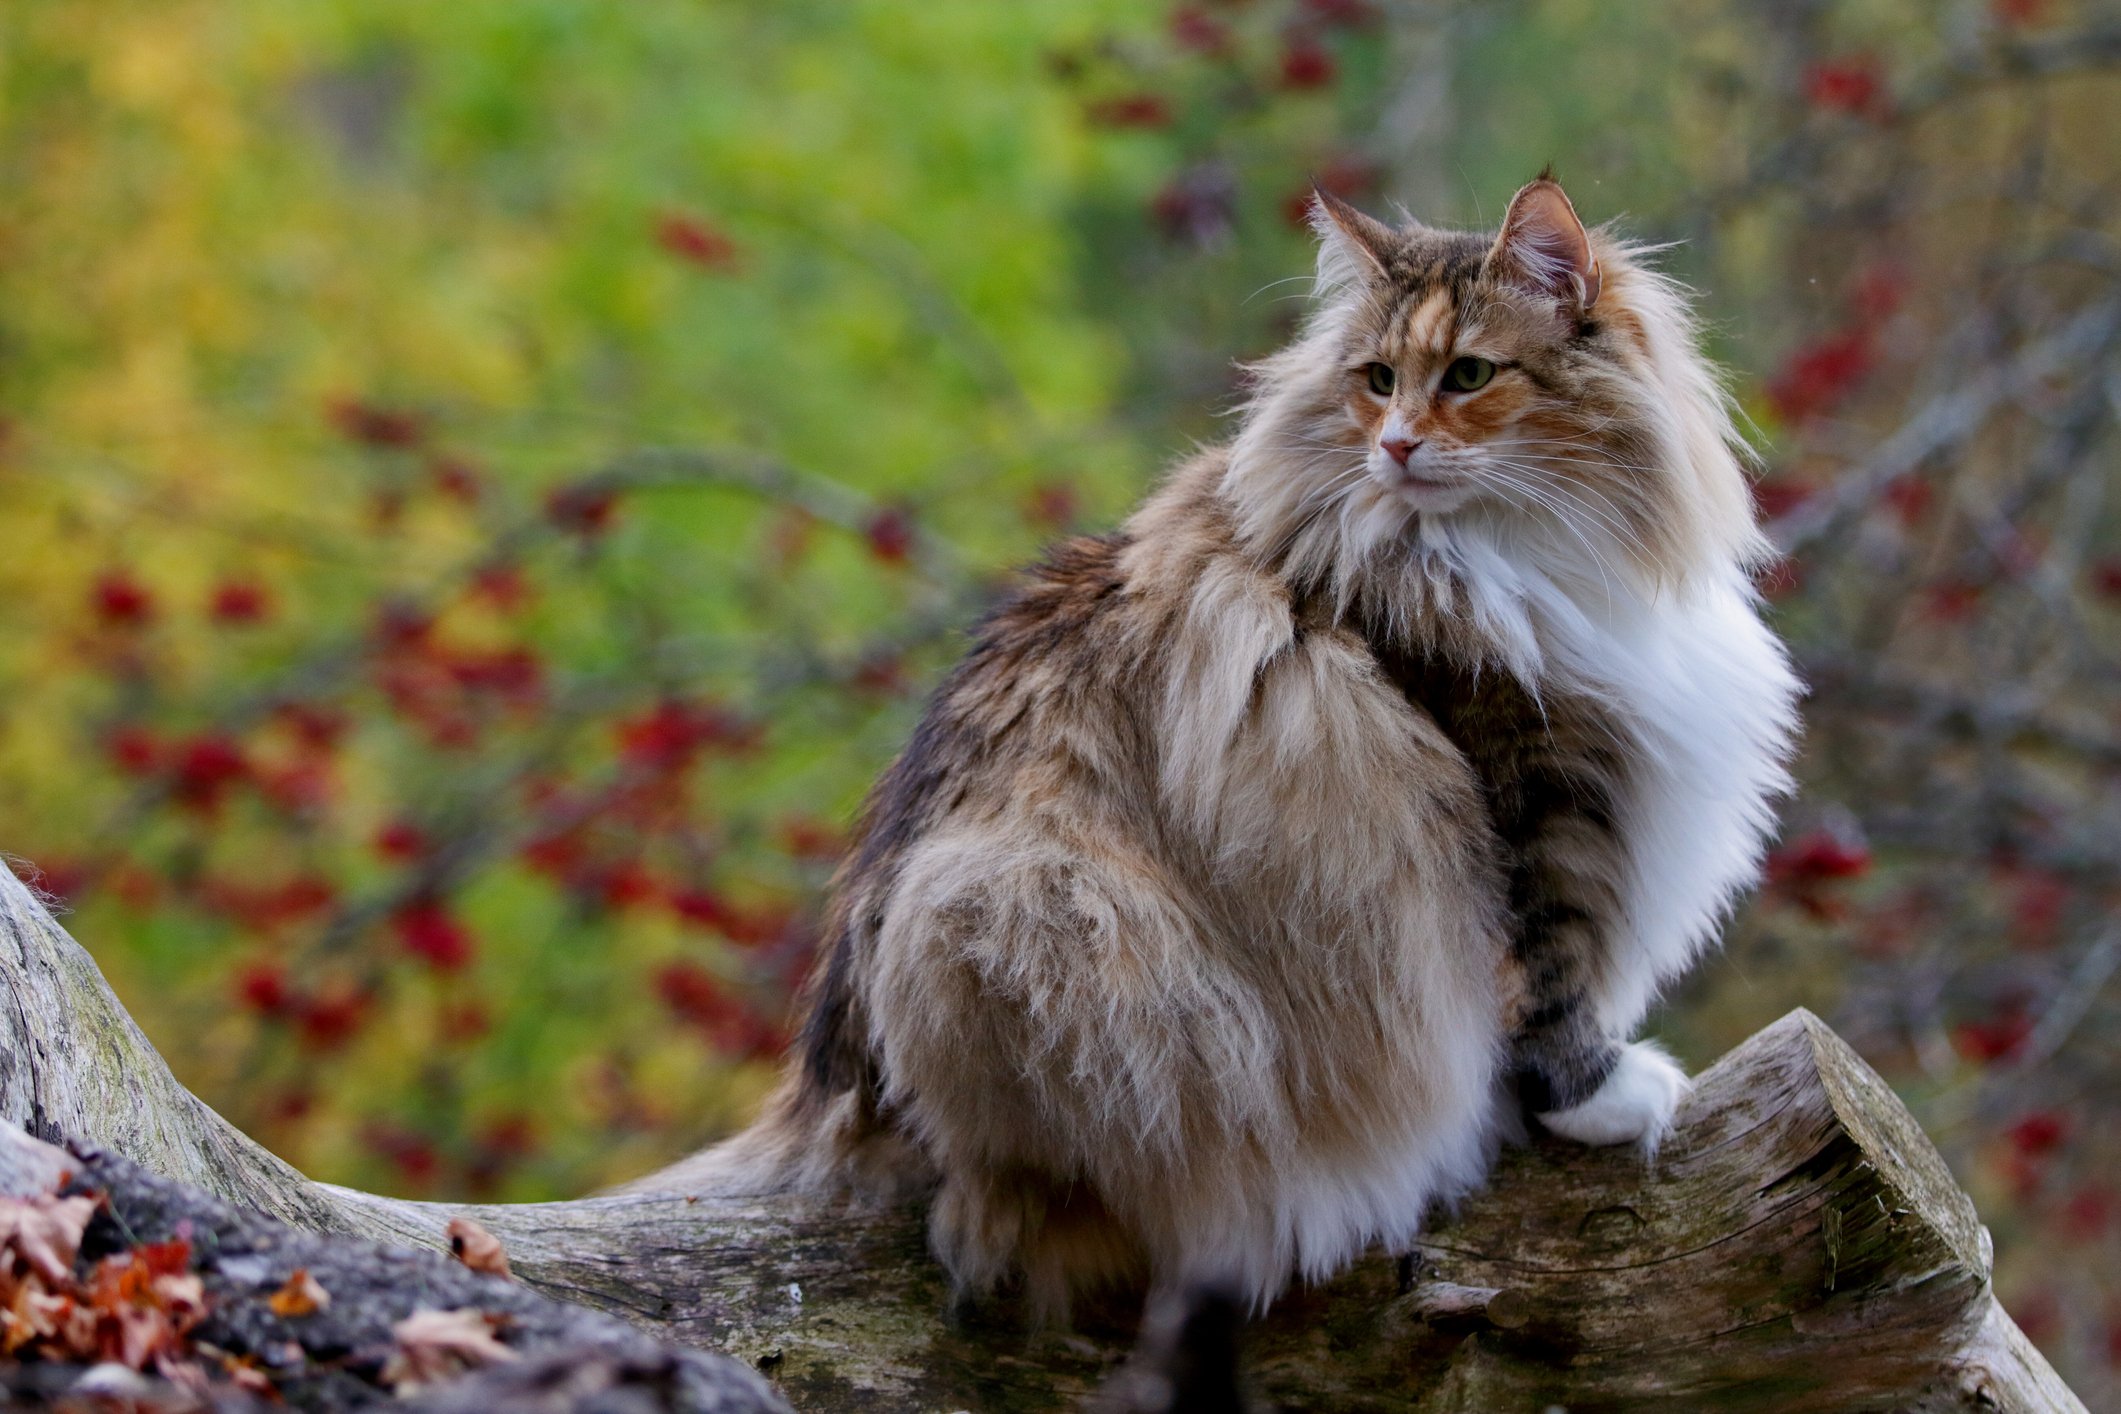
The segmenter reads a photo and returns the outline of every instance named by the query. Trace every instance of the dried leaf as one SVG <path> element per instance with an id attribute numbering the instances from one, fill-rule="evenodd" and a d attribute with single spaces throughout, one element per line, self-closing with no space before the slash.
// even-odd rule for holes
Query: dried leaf
<path id="1" fill-rule="evenodd" d="M 155 1307 L 132 1304 L 123 1304 L 99 1312 L 98 1330 L 101 1357 L 135 1370 L 144 1369 L 150 1361 L 176 1343 L 176 1333 L 168 1316 Z"/>
<path id="2" fill-rule="evenodd" d="M 0 1266 L 10 1267 L 18 1260 L 51 1286 L 62 1286 L 71 1281 L 73 1264 L 87 1225 L 101 1199 L 89 1196 L 63 1198 L 41 1195 L 24 1200 L 0 1197 Z"/>
<path id="3" fill-rule="evenodd" d="M 310 1273 L 307 1268 L 296 1268 L 279 1288 L 268 1299 L 268 1305 L 275 1315 L 285 1318 L 300 1318 L 328 1309 L 331 1302 L 330 1294 Z"/>
<path id="4" fill-rule="evenodd" d="M 423 1309 L 392 1325 L 397 1348 L 381 1376 L 398 1394 L 454 1378 L 473 1368 L 519 1359 L 518 1354 L 496 1340 L 493 1334 L 499 1318 L 471 1309 L 444 1311 Z"/>
<path id="5" fill-rule="evenodd" d="M 458 1261 L 468 1268 L 483 1273 L 512 1279 L 512 1271 L 503 1245 L 499 1239 L 481 1225 L 471 1219 L 459 1217 L 450 1222 L 447 1229 L 452 1253 Z"/>
<path id="6" fill-rule="evenodd" d="M 150 1291 L 153 1301 L 170 1316 L 173 1323 L 180 1331 L 187 1331 L 205 1315 L 206 1301 L 202 1278 L 195 1274 L 186 1273 L 181 1275 L 160 1275 L 152 1279 Z"/>
<path id="7" fill-rule="evenodd" d="M 24 1346 L 36 1341 L 64 1348 L 66 1335 L 83 1332 L 84 1326 L 72 1320 L 78 1306 L 69 1294 L 48 1292 L 39 1277 L 32 1273 L 17 1284 L 6 1307 L 0 1309 L 0 1357 L 12 1358 Z M 93 1339 L 93 1321 L 92 1317 L 85 1322 L 86 1341 Z"/>

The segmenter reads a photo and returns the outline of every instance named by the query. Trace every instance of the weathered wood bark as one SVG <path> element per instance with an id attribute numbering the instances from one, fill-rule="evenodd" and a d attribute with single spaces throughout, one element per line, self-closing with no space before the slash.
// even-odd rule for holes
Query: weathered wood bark
<path id="1" fill-rule="evenodd" d="M 1288 1296 L 1247 1334 L 1251 1376 L 1271 1399 L 1291 1409 L 1442 1411 L 1517 1409 L 1830 1411 L 1988 1409 L 2058 1412 L 2082 1408 L 2002 1310 L 1989 1289 L 1989 1238 L 1933 1148 L 1887 1086 L 1817 1018 L 1798 1011 L 1757 1035 L 1705 1072 L 1657 1158 L 1543 1142 L 1505 1156 L 1491 1185 L 1405 1257 L 1378 1253 L 1327 1285 Z M 69 1135 L 304 1227 L 438 1246 L 448 1217 L 467 1212 L 504 1239 L 519 1276 L 550 1295 L 610 1311 L 653 1333 L 740 1356 L 775 1378 L 797 1408 L 1051 1409 L 1086 1397 L 1114 1370 L 1131 1332 L 1094 1326 L 1072 1334 L 1026 1333 L 1006 1307 L 951 1312 L 947 1284 L 925 1253 L 917 1210 L 855 1212 L 787 1200 L 625 1194 L 538 1205 L 476 1207 L 406 1202 L 313 1183 L 250 1143 L 178 1084 L 76 944 L 16 882 L 0 874 L 0 1115 L 41 1136 Z"/>
<path id="2" fill-rule="evenodd" d="M 651 1414 L 787 1414 L 787 1408 L 758 1373 L 737 1361 L 651 1338 L 620 1319 L 466 1267 L 440 1253 L 306 1231 L 161 1177 L 109 1152 L 71 1153 L 0 1126 L 0 1194 L 22 1198 L 57 1191 L 98 1196 L 103 1202 L 84 1236 L 77 1277 L 101 1257 L 182 1237 L 205 1292 L 205 1318 L 189 1335 L 219 1354 L 197 1366 L 209 1379 L 223 1356 L 249 1363 L 267 1377 L 285 1405 L 316 1414 L 341 1414 L 396 1404 L 389 1363 L 397 1348 L 392 1327 L 419 1311 L 475 1311 L 497 1320 L 497 1337 L 518 1359 L 463 1373 L 442 1387 L 405 1391 L 415 1409 L 532 1410 L 545 1386 L 561 1387 L 564 1411 L 583 1407 L 579 1394 L 602 1397 L 599 1408 Z M 0 1409 L 57 1407 L 83 1368 L 10 1370 L 0 1362 Z M 329 1296 L 317 1310 L 284 1315 L 272 1309 L 271 1298 L 299 1270 Z M 201 1402 L 176 1385 L 144 1376 L 149 1408 L 197 1409 Z M 213 1407 L 265 1413 L 271 1406 L 229 1385 L 213 1389 Z"/>

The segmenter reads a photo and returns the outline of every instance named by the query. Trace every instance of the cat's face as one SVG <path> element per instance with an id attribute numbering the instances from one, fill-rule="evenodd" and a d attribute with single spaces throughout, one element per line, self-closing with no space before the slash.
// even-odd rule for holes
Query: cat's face
<path id="1" fill-rule="evenodd" d="M 1272 542 L 1318 541 L 1321 524 L 1332 530 L 1336 556 L 1366 555 L 1426 520 L 1468 516 L 1543 528 L 1600 561 L 1633 560 L 1653 579 L 1681 575 L 1697 551 L 1747 553 L 1754 530 L 1742 479 L 1724 444 L 1729 428 L 1713 378 L 1696 353 L 1676 288 L 1629 261 L 1625 249 L 1587 233 L 1560 187 L 1542 178 L 1519 192 L 1497 236 L 1386 226 L 1327 196 L 1320 197 L 1321 273 L 1327 303 L 1302 340 L 1258 367 L 1259 394 L 1236 453 L 1231 490 L 1250 526 Z"/>
<path id="2" fill-rule="evenodd" d="M 1577 437 L 1583 430 L 1565 351 L 1578 319 L 1552 299 L 1529 295 L 1486 273 L 1486 243 L 1469 237 L 1427 234 L 1399 241 L 1390 264 L 1373 274 L 1342 342 L 1336 405 L 1322 420 L 1328 442 L 1337 436 L 1362 453 L 1364 474 L 1386 493 L 1416 510 L 1444 514 L 1480 496 L 1495 496 L 1524 485 L 1523 465 L 1536 465 L 1546 447 Z"/>

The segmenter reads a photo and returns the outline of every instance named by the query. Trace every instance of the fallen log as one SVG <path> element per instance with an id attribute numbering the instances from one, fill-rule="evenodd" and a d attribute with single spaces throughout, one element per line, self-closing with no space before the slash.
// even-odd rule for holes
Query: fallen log
<path id="1" fill-rule="evenodd" d="M 1469 1411 L 1508 1409 L 1750 1411 L 1999 1410 L 2046 1414 L 2083 1408 L 2003 1311 L 1990 1288 L 1990 1239 L 1932 1145 L 1886 1084 L 1814 1015 L 1798 1010 L 1757 1034 L 1703 1073 L 1656 1157 L 1542 1141 L 1505 1155 L 1491 1183 L 1406 1254 L 1376 1253 L 1331 1282 L 1291 1294 L 1242 1334 L 1249 1382 L 1271 1402 L 1292 1410 Z M 310 1181 L 248 1140 L 177 1083 L 84 953 L 25 888 L 0 872 L 0 1116 L 39 1137 L 87 1143 L 307 1230 L 442 1248 L 449 1219 L 468 1214 L 503 1240 L 517 1276 L 549 1297 L 607 1311 L 663 1339 L 734 1355 L 770 1377 L 797 1409 L 1053 1410 L 1089 1398 L 1120 1366 L 1133 1333 L 1123 1319 L 1091 1320 L 1070 1332 L 1028 1330 L 1006 1300 L 959 1310 L 925 1248 L 918 1205 L 864 1211 L 785 1198 L 646 1193 L 510 1206 L 411 1203 Z"/>

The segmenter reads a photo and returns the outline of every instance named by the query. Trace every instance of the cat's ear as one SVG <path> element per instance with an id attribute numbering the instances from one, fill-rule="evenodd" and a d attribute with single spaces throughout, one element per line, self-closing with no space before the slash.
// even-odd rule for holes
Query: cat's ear
<path id="1" fill-rule="evenodd" d="M 1321 277 L 1331 280 L 1336 270 L 1343 276 L 1385 274 L 1390 258 L 1401 242 L 1393 230 L 1323 188 L 1315 186 L 1309 221 L 1321 242 L 1320 261 Z"/>
<path id="2" fill-rule="evenodd" d="M 1486 259 L 1486 271 L 1503 282 L 1557 299 L 1580 315 L 1588 312 L 1599 297 L 1601 282 L 1599 266 L 1587 234 L 1570 201 L 1559 184 L 1544 174 L 1517 192 L 1504 219 L 1502 231 Z"/>

